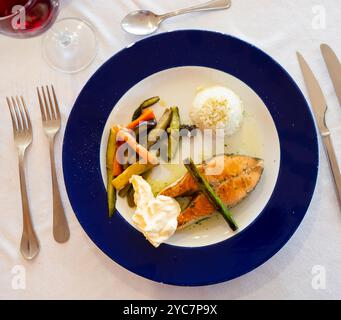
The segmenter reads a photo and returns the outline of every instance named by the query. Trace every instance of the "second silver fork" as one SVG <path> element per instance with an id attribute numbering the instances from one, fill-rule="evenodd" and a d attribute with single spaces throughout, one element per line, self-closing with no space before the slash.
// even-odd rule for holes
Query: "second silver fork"
<path id="1" fill-rule="evenodd" d="M 51 166 L 53 196 L 53 234 L 56 241 L 60 243 L 66 242 L 70 236 L 69 228 L 62 204 L 56 173 L 54 153 L 54 140 L 56 135 L 60 129 L 61 125 L 61 118 L 57 98 L 53 86 L 51 86 L 52 95 L 48 86 L 42 87 L 40 91 L 37 87 L 38 98 L 41 111 L 42 121 L 44 130 L 49 142 L 49 146 Z"/>

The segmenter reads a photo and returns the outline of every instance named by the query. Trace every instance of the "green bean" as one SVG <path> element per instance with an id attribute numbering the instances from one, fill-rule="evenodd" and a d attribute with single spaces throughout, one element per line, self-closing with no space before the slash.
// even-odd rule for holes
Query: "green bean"
<path id="1" fill-rule="evenodd" d="M 160 136 L 168 127 L 170 123 L 172 116 L 172 110 L 167 108 L 161 117 L 157 124 L 155 128 L 150 131 L 148 135 L 148 140 L 147 147 L 148 149 L 157 142 L 157 141 L 160 137 Z"/>
<path id="2" fill-rule="evenodd" d="M 179 138 L 180 118 L 179 111 L 178 107 L 173 107 L 171 108 L 172 112 L 172 116 L 170 124 L 168 130 L 169 134 L 168 141 L 168 159 L 169 161 L 173 159 L 175 155 L 178 148 L 179 142 L 180 136 Z"/>
<path id="3" fill-rule="evenodd" d="M 106 156 L 107 179 L 107 196 L 108 210 L 108 214 L 110 218 L 112 217 L 115 211 L 116 199 L 116 190 L 112 184 L 113 176 L 113 170 L 112 170 L 114 158 L 117 150 L 116 141 L 117 128 L 115 127 L 110 129 L 110 130 L 107 147 Z"/>
<path id="4" fill-rule="evenodd" d="M 134 112 L 132 117 L 132 121 L 136 120 L 142 113 L 143 109 L 144 109 L 153 105 L 157 103 L 160 99 L 160 97 L 156 96 L 151 98 L 150 98 L 144 101 Z"/>
<path id="5" fill-rule="evenodd" d="M 138 142 L 139 140 L 140 134 L 143 135 L 144 135 L 150 130 L 154 128 L 155 128 L 156 124 L 157 124 L 156 120 L 148 120 L 150 121 L 145 121 L 140 123 L 134 130 L 135 138 Z"/>
<path id="6" fill-rule="evenodd" d="M 120 197 L 124 197 L 127 196 L 129 190 L 132 186 L 130 183 L 123 188 L 124 189 L 119 190 L 118 194 Z"/>
<path id="7" fill-rule="evenodd" d="M 134 199 L 134 192 L 135 192 L 133 187 L 131 185 L 131 189 L 130 187 L 127 194 L 127 200 L 129 207 L 135 207 L 136 205 Z"/>

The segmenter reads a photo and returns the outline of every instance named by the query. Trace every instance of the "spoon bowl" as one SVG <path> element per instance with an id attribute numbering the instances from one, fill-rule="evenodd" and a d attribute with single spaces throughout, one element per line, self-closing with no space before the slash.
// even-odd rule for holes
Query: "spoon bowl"
<path id="1" fill-rule="evenodd" d="M 157 30 L 159 25 L 161 22 L 161 17 L 152 12 L 147 10 L 139 10 L 130 13 L 123 19 L 121 25 L 124 30 L 129 33 L 136 35 L 147 35 L 153 33 Z"/>
<path id="2" fill-rule="evenodd" d="M 146 10 L 142 10 L 134 11 L 130 13 L 122 20 L 121 25 L 122 29 L 127 32 L 131 34 L 138 35 L 146 35 L 154 33 L 158 28 L 162 21 L 169 18 L 179 15 L 194 12 L 216 10 L 221 10 L 230 8 L 231 4 L 231 0 L 211 0 L 206 3 L 178 10 L 164 14 L 158 15 L 150 11 Z"/>

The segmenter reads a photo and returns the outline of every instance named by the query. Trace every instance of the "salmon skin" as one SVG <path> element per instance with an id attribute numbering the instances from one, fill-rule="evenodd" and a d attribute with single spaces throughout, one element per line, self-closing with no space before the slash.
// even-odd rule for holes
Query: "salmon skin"
<path id="1" fill-rule="evenodd" d="M 259 181 L 263 171 L 263 159 L 239 155 L 218 155 L 198 166 L 199 171 L 204 175 L 212 187 L 227 207 L 232 207 L 236 205 L 240 202 L 255 188 Z M 187 173 L 176 181 L 168 186 L 159 193 L 162 195 L 169 196 L 174 198 L 182 196 L 193 196 L 192 200 L 186 209 L 179 214 L 178 221 L 178 228 L 181 228 L 205 218 L 211 215 L 216 211 L 214 207 L 208 199 L 199 189 L 197 184 L 190 174 Z M 208 170 L 214 168 L 218 163 L 220 167 L 219 174 L 207 174 Z"/>

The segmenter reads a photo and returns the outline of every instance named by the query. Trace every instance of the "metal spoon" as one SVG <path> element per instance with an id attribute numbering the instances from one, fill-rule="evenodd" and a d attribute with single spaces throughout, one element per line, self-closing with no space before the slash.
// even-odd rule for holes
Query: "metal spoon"
<path id="1" fill-rule="evenodd" d="M 121 24 L 122 28 L 127 32 L 136 35 L 147 35 L 155 32 L 158 28 L 161 23 L 166 19 L 182 14 L 201 11 L 218 10 L 226 9 L 230 8 L 231 4 L 231 0 L 213 0 L 203 4 L 195 6 L 190 7 L 161 15 L 158 15 L 150 11 L 146 10 L 140 10 L 129 13 L 122 21 Z"/>

